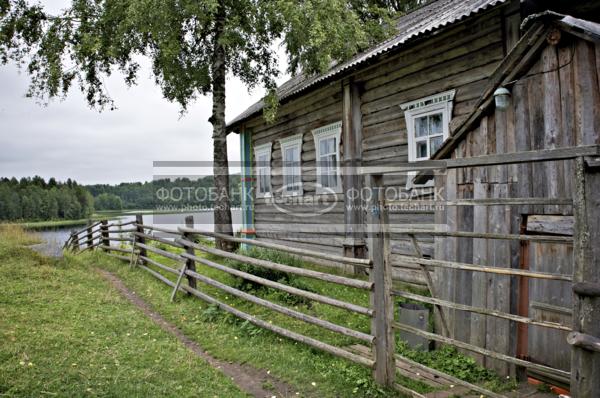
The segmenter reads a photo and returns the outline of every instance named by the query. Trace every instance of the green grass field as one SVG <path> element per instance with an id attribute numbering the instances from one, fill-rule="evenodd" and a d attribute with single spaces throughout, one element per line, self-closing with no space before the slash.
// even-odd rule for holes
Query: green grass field
<path id="1" fill-rule="evenodd" d="M 286 339 L 242 321 L 195 298 L 179 294 L 179 301 L 174 305 L 168 301 L 172 289 L 140 269 L 130 269 L 127 264 L 107 257 L 100 253 L 86 255 L 102 267 L 115 273 L 163 315 L 178 326 L 215 356 L 225 360 L 246 362 L 258 368 L 268 369 L 278 377 L 297 386 L 314 386 L 318 396 L 334 397 L 339 396 L 399 396 L 398 392 L 381 390 L 372 380 L 370 370 Z M 514 383 L 500 378 L 476 364 L 474 360 L 461 354 L 449 347 L 427 353 L 410 349 L 399 340 L 397 347 L 399 352 L 413 359 L 471 382 L 483 384 L 496 391 L 503 391 L 514 387 Z M 224 292 L 198 282 L 200 290 L 234 307 L 280 326 L 340 347 L 361 342 L 285 316 L 236 298 Z M 368 333 L 370 329 L 370 318 L 327 305 L 303 300 L 279 291 L 251 286 L 243 286 L 245 290 L 268 300 L 329 321 Z M 367 307 L 370 298 L 366 291 L 303 277 L 293 277 L 287 284 Z M 325 271 L 319 267 L 273 251 L 254 250 L 246 254 L 282 263 Z M 197 272 L 223 283 L 240 288 L 240 280 L 221 271 L 196 263 Z M 432 392 L 432 388 L 422 383 L 398 376 L 397 381 L 403 385 L 422 393 Z M 178 268 L 174 261 L 151 253 L 150 257 L 166 265 Z M 236 267 L 242 265 L 220 258 L 204 255 L 214 261 Z M 159 248 L 173 252 L 178 250 L 163 244 L 156 244 Z M 153 268 L 174 281 L 177 276 Z M 271 279 L 276 279 L 282 275 L 269 275 Z M 256 273 L 259 269 L 253 268 L 251 272 Z M 196 255 L 204 256 L 197 250 Z"/>
<path id="2" fill-rule="evenodd" d="M 81 397 L 85 396 L 120 397 L 176 396 L 193 397 L 246 397 L 229 379 L 190 352 L 174 338 L 141 314 L 90 267 L 68 258 L 64 260 L 50 260 L 17 245 L 33 243 L 33 239 L 24 234 L 7 233 L 7 227 L 0 230 L 0 342 L 0 397 Z"/>
<path id="3" fill-rule="evenodd" d="M 279 336 L 240 320 L 194 297 L 179 293 L 175 304 L 168 301 L 172 289 L 139 268 L 130 269 L 128 264 L 98 252 L 77 255 L 67 254 L 63 260 L 49 260 L 17 246 L 34 238 L 13 227 L 9 237 L 0 235 L 0 338 L 9 343 L 0 347 L 0 396 L 39 396 L 56 394 L 60 396 L 214 396 L 223 397 L 243 395 L 228 379 L 194 356 L 173 338 L 161 330 L 121 297 L 94 269 L 98 267 L 112 272 L 157 312 L 218 359 L 244 364 L 260 369 L 289 384 L 302 396 L 327 397 L 397 397 L 400 393 L 382 389 L 373 382 L 370 370 Z M 368 333 L 370 322 L 368 317 L 293 296 L 271 289 L 247 286 L 231 275 L 197 264 L 197 271 L 211 278 L 305 313 Z M 428 354 L 411 350 L 399 341 L 398 352 L 471 382 L 483 383 L 495 390 L 504 390 L 512 386 L 449 347 Z M 243 301 L 199 282 L 199 289 L 223 302 L 272 323 L 341 347 L 360 342 Z M 364 306 L 369 302 L 368 292 L 304 277 L 294 277 L 284 283 Z M 268 251 L 251 251 L 250 255 L 298 266 L 320 268 L 285 255 Z M 397 382 L 422 393 L 433 391 L 430 386 L 399 376 Z M 167 265 L 176 266 L 173 261 L 151 254 L 153 258 Z M 212 257 L 216 261 L 237 267 L 242 265 Z M 162 244 L 156 244 L 162 249 L 175 250 Z M 161 272 L 172 280 L 177 277 Z"/>

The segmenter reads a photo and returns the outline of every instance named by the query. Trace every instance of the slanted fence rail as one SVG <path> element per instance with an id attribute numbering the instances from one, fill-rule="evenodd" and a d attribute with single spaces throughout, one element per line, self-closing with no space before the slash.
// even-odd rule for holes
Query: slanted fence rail
<path id="1" fill-rule="evenodd" d="M 213 258 L 232 260 L 257 267 L 367 291 L 373 291 L 373 282 L 305 268 L 300 268 L 217 249 L 209 243 L 201 243 L 203 239 L 226 239 L 235 243 L 281 251 L 304 258 L 326 259 L 348 265 L 370 268 L 371 260 L 350 258 L 214 233 L 186 227 L 166 228 L 144 224 L 139 215 L 136 222 L 109 224 L 105 221 L 94 224 L 92 233 L 99 242 L 86 246 L 89 226 L 74 233 L 64 246 L 77 253 L 97 247 L 110 256 L 129 262 L 131 266 L 141 269 L 173 288 L 172 299 L 180 292 L 195 296 L 257 326 L 291 339 L 370 368 L 376 367 L 374 360 L 342 348 L 273 324 L 254 315 L 242 311 L 211 296 L 196 286 L 196 281 L 256 305 L 332 332 L 355 339 L 370 346 L 374 343 L 375 337 L 372 333 L 353 329 L 262 298 L 236 288 L 202 274 L 195 266 L 200 265 L 274 289 L 355 314 L 371 318 L 375 315 L 373 308 L 356 304 L 261 277 L 225 264 Z M 173 274 L 175 281 L 167 277 L 164 273 Z M 188 280 L 188 284 L 182 283 L 184 278 Z M 126 225 L 134 228 L 123 229 Z M 210 260 L 204 255 L 211 255 Z M 193 219 L 188 223 L 193 225 Z"/>

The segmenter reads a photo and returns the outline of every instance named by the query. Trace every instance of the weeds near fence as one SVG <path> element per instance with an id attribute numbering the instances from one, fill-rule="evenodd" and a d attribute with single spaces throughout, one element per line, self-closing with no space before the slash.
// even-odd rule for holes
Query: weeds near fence
<path id="1" fill-rule="evenodd" d="M 454 376 L 471 383 L 481 384 L 495 392 L 506 391 L 513 389 L 517 387 L 516 382 L 512 379 L 502 379 L 496 373 L 477 364 L 473 358 L 461 354 L 456 348 L 446 345 L 432 351 L 425 351 L 411 348 L 403 340 L 397 339 L 397 352 L 405 357 L 429 367 Z"/>

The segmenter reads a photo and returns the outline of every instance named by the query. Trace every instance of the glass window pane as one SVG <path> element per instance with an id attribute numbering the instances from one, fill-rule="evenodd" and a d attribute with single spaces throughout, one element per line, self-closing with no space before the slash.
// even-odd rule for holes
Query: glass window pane
<path id="1" fill-rule="evenodd" d="M 263 169 L 260 178 L 260 192 L 262 193 L 266 193 L 267 191 L 267 179 L 266 172 L 265 174 Z"/>
<path id="2" fill-rule="evenodd" d="M 416 137 L 420 137 L 425 136 L 428 134 L 428 119 L 426 115 L 425 117 L 421 117 L 414 119 L 415 127 L 415 133 Z"/>
<path id="3" fill-rule="evenodd" d="M 266 154 L 260 154 L 257 159 L 258 166 L 266 166 L 268 163 L 268 155 Z"/>
<path id="4" fill-rule="evenodd" d="M 326 171 L 322 173 L 321 182 L 321 184 L 323 188 L 327 188 L 330 187 L 329 174 L 329 173 L 330 172 Z"/>
<path id="5" fill-rule="evenodd" d="M 336 188 L 337 186 L 337 178 L 338 178 L 337 174 L 337 170 L 334 168 L 331 172 L 329 176 L 329 183 L 328 187 L 331 188 Z"/>
<path id="6" fill-rule="evenodd" d="M 441 136 L 437 136 L 430 139 L 430 150 L 432 156 L 442 144 L 443 142 L 443 137 Z"/>
<path id="7" fill-rule="evenodd" d="M 288 192 L 292 192 L 299 191 L 300 187 L 300 146 L 295 146 L 284 149 L 284 160 L 283 164 L 284 168 L 283 173 L 284 171 L 284 189 Z"/>
<path id="8" fill-rule="evenodd" d="M 430 115 L 429 118 L 429 135 L 443 134 L 442 122 L 443 124 L 443 117 L 442 113 L 437 113 L 439 114 Z"/>
<path id="9" fill-rule="evenodd" d="M 417 142 L 416 151 L 416 157 L 419 158 L 426 158 L 428 157 L 427 148 L 427 141 L 423 141 L 421 142 Z"/>
<path id="10" fill-rule="evenodd" d="M 328 149 L 328 153 L 331 154 L 335 154 L 336 152 L 336 138 L 334 137 L 332 137 L 327 140 Z"/>
<path id="11" fill-rule="evenodd" d="M 319 142 L 319 153 L 321 156 L 326 154 L 328 150 L 327 140 L 325 139 L 321 139 Z"/>

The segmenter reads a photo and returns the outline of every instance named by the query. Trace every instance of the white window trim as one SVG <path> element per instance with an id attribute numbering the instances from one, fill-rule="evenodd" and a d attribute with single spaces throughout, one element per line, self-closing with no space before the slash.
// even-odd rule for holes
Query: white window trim
<path id="1" fill-rule="evenodd" d="M 316 192 L 317 194 L 340 193 L 342 192 L 342 185 L 340 169 L 340 143 L 342 128 L 342 122 L 341 121 L 331 124 L 312 130 L 312 132 L 315 144 L 317 171 L 317 183 Z M 324 138 L 332 138 L 336 138 L 337 147 L 336 152 L 337 178 L 336 186 L 332 188 L 324 188 L 321 181 L 322 174 L 321 173 L 320 156 L 321 158 L 319 141 Z"/>
<path id="2" fill-rule="evenodd" d="M 300 185 L 298 190 L 291 192 L 287 192 L 284 185 L 282 188 L 282 196 L 303 196 L 302 171 L 302 152 L 303 134 L 301 133 L 293 136 L 287 137 L 279 140 L 281 148 L 282 170 L 283 183 L 285 184 L 285 175 L 286 173 L 284 163 L 285 165 L 285 150 L 289 148 L 298 147 L 300 164 L 296 167 L 298 174 L 300 178 Z"/>
<path id="3" fill-rule="evenodd" d="M 443 143 L 449 138 L 449 125 L 452 117 L 453 105 L 453 100 L 455 96 L 455 90 L 451 90 L 444 92 L 399 105 L 404 112 L 407 129 L 408 143 L 408 162 L 416 162 L 425 159 L 418 159 L 416 155 L 416 141 L 414 124 L 414 120 L 419 117 L 435 113 L 442 111 L 442 127 Z M 413 180 L 417 172 L 408 172 L 406 189 L 434 186 L 433 178 L 424 184 L 414 184 Z"/>
<path id="4" fill-rule="evenodd" d="M 271 171 L 271 162 L 272 142 L 271 142 L 254 147 L 256 148 L 254 149 L 256 169 L 257 170 L 256 177 L 256 198 L 267 198 L 272 196 Z M 267 169 L 269 177 L 269 191 L 261 194 L 259 185 L 260 183 L 258 173 L 258 167 L 259 169 L 258 160 L 260 155 L 265 155 L 266 153 L 268 160 L 268 164 Z"/>

